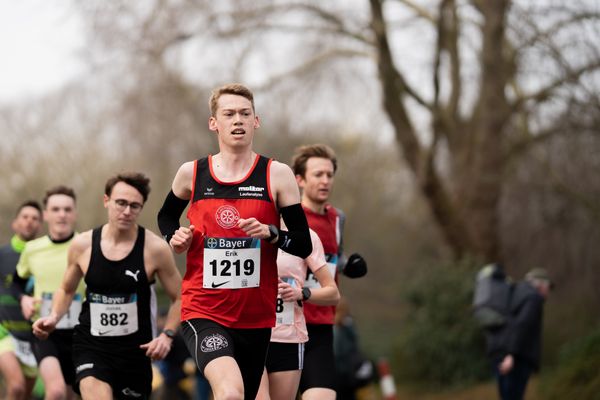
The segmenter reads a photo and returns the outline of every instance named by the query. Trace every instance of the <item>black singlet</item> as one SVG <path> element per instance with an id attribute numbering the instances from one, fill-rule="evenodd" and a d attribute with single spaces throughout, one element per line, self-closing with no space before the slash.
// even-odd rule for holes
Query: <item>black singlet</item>
<path id="1" fill-rule="evenodd" d="M 156 297 L 154 289 L 154 282 L 149 282 L 145 271 L 144 258 L 145 228 L 139 226 L 136 241 L 130 253 L 124 258 L 117 261 L 109 260 L 103 255 L 100 245 L 102 226 L 94 229 L 92 235 L 92 246 L 90 263 L 84 279 L 86 284 L 86 299 L 83 305 L 76 331 L 78 340 L 87 341 L 96 345 L 100 345 L 105 351 L 107 346 L 117 351 L 121 349 L 130 351 L 141 344 L 149 342 L 154 337 L 156 330 Z M 132 312 L 137 308 L 137 313 Z"/>

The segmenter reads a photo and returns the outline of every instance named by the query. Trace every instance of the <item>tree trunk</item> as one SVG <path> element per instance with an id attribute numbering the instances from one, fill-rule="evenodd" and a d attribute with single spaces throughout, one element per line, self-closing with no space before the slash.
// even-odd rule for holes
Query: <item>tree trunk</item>
<path id="1" fill-rule="evenodd" d="M 485 19 L 482 28 L 481 78 L 479 97 L 470 125 L 472 129 L 471 145 L 468 150 L 467 162 L 464 167 L 462 186 L 465 201 L 460 202 L 466 206 L 464 213 L 472 240 L 472 252 L 482 257 L 487 261 L 500 260 L 498 208 L 501 194 L 503 175 L 503 157 L 505 130 L 509 122 L 511 114 L 505 92 L 510 74 L 510 67 L 504 45 L 505 37 L 505 19 L 509 2 L 508 0 L 480 1 L 477 6 Z"/>
<path id="2" fill-rule="evenodd" d="M 425 149 L 418 141 L 403 101 L 410 92 L 401 73 L 395 66 L 388 41 L 386 25 L 382 9 L 383 0 L 371 0 L 372 26 L 378 51 L 378 71 L 383 94 L 384 107 L 394 127 L 397 142 L 408 164 L 417 178 L 419 185 L 446 240 L 457 258 L 469 255 L 487 261 L 498 261 L 500 257 L 497 211 L 501 193 L 503 174 L 503 132 L 510 118 L 510 111 L 504 91 L 510 75 L 510 70 L 503 47 L 505 31 L 505 21 L 509 0 L 482 1 L 476 5 L 485 19 L 482 27 L 481 78 L 478 102 L 465 130 L 450 149 L 455 168 L 450 179 L 460 183 L 452 186 L 444 182 L 434 166 L 435 148 Z M 442 112 L 437 104 L 430 110 L 435 118 L 435 112 Z M 454 109 L 459 99 L 452 99 Z M 439 126 L 433 126 L 437 135 Z M 449 193 L 451 189 L 456 191 L 453 196 Z M 453 83 L 460 85 L 457 78 Z M 455 92 L 459 93 L 459 86 Z"/>
<path id="3" fill-rule="evenodd" d="M 370 0 L 372 16 L 372 26 L 378 51 L 378 66 L 379 78 L 383 94 L 383 105 L 395 130 L 396 139 L 400 150 L 417 179 L 420 188 L 428 202 L 434 218 L 440 227 L 443 235 L 457 259 L 471 252 L 472 247 L 465 221 L 459 217 L 457 208 L 434 167 L 434 157 L 430 157 L 430 153 L 420 145 L 403 102 L 408 90 L 404 79 L 400 72 L 395 68 L 387 36 L 386 24 L 382 9 L 382 0 Z"/>

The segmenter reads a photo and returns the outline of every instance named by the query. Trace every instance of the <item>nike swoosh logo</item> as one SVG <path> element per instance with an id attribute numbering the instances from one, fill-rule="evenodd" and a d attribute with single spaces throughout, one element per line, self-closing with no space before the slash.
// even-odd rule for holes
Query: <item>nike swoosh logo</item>
<path id="1" fill-rule="evenodd" d="M 212 288 L 217 288 L 224 285 L 228 283 L 230 281 L 227 281 L 217 284 L 214 282 L 212 284 Z"/>
<path id="2" fill-rule="evenodd" d="M 98 331 L 98 335 L 101 336 L 107 334 L 109 331 L 110 333 L 110 330 L 107 330 L 103 331 Z"/>

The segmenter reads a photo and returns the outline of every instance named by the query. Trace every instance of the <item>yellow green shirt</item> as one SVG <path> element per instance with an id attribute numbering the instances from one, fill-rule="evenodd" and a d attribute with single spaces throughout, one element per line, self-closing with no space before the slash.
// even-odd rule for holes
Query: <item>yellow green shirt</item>
<path id="1" fill-rule="evenodd" d="M 41 299 L 43 293 L 53 293 L 60 287 L 67 266 L 68 248 L 72 239 L 62 243 L 53 243 L 47 235 L 46 236 L 27 242 L 25 248 L 21 254 L 19 261 L 16 268 L 18 275 L 22 278 L 26 279 L 33 275 L 34 278 L 34 298 Z M 85 285 L 82 279 L 76 291 L 83 298 L 85 294 Z"/>

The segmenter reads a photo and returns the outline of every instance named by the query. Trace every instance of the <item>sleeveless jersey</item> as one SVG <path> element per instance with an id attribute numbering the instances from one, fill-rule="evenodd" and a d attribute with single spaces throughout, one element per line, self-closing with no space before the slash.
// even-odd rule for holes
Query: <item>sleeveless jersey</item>
<path id="1" fill-rule="evenodd" d="M 156 301 L 154 282 L 150 282 L 146 274 L 144 260 L 145 229 L 139 225 L 136 241 L 130 253 L 123 259 L 116 261 L 107 259 L 103 254 L 100 246 L 102 226 L 93 230 L 90 263 L 84 278 L 86 285 L 86 296 L 75 332 L 75 339 L 82 344 L 98 347 L 99 351 L 130 352 L 134 349 L 143 354 L 144 350 L 139 349 L 139 345 L 151 341 L 156 332 Z"/>
<path id="2" fill-rule="evenodd" d="M 327 262 L 327 267 L 337 283 L 337 266 L 339 246 L 341 239 L 340 218 L 335 208 L 330 205 L 326 205 L 324 214 L 318 214 L 307 208 L 304 209 L 310 229 L 314 230 L 321 240 L 324 249 Z M 304 303 L 304 311 L 307 324 L 334 324 L 335 312 L 335 306 L 322 306 L 308 303 Z M 305 286 L 312 288 L 320 286 L 316 280 L 313 273 L 309 270 L 306 277 Z"/>
<path id="3" fill-rule="evenodd" d="M 192 242 L 187 254 L 187 268 L 182 284 L 182 300 L 181 317 L 183 321 L 194 318 L 206 318 L 230 328 L 266 328 L 274 326 L 278 279 L 276 261 L 277 247 L 264 240 L 250 238 L 237 224 L 240 218 L 255 218 L 262 223 L 279 226 L 279 214 L 270 191 L 269 169 L 271 160 L 258 154 L 247 176 L 236 182 L 222 182 L 213 174 L 211 156 L 195 161 L 191 202 L 187 215 L 189 222 L 195 226 Z"/>

